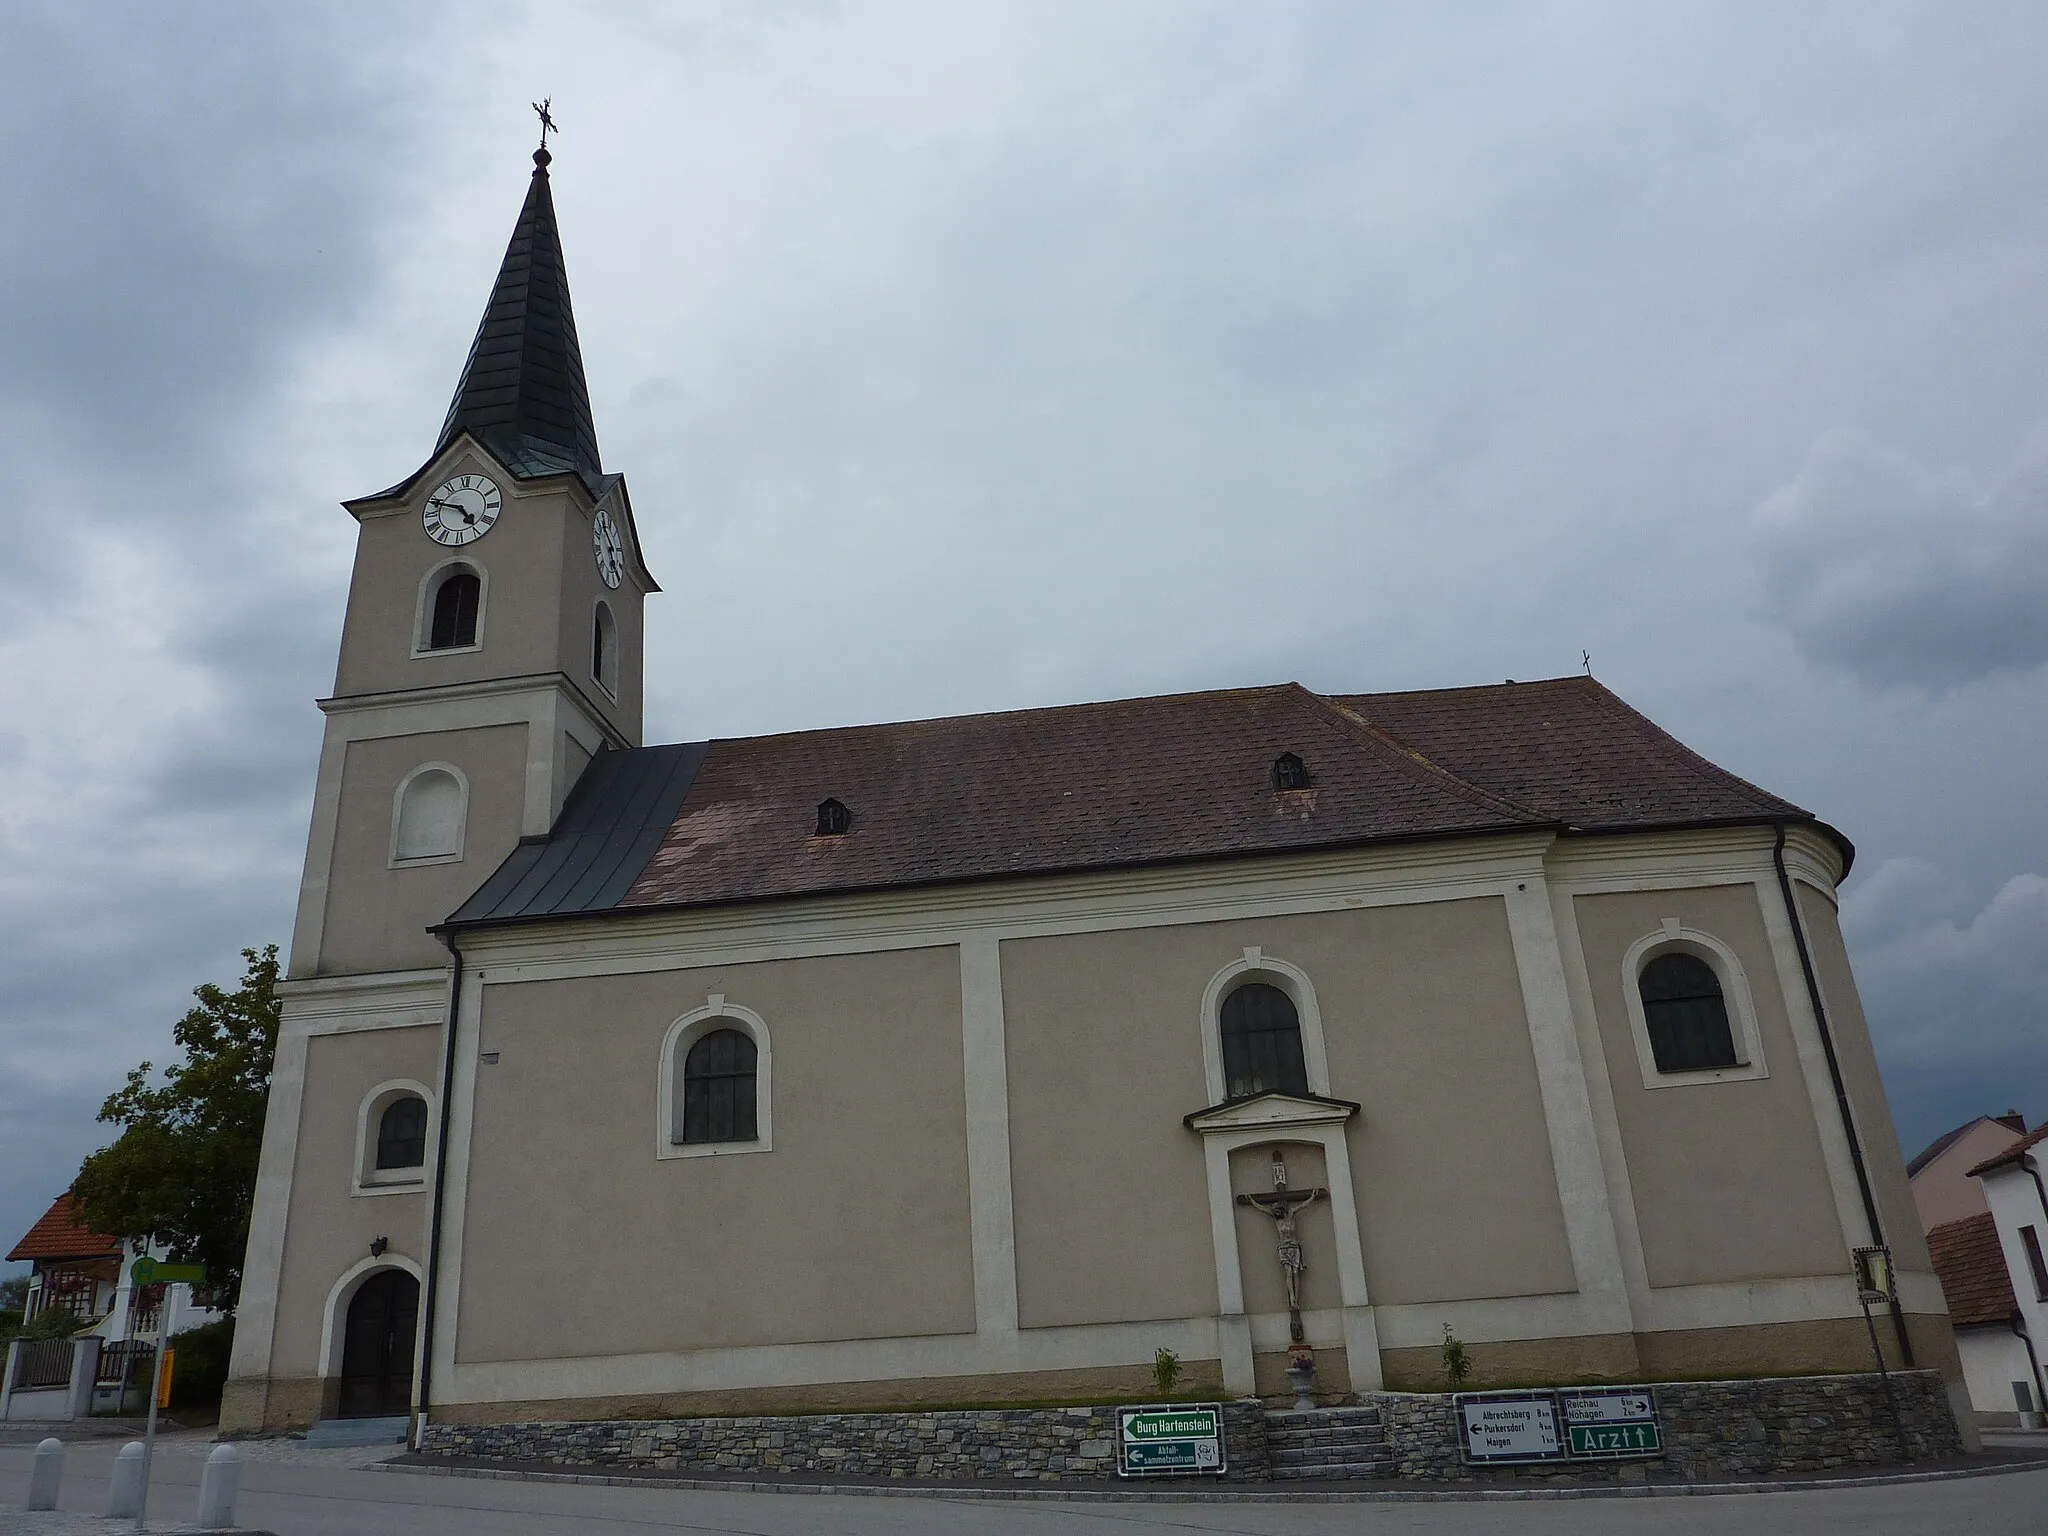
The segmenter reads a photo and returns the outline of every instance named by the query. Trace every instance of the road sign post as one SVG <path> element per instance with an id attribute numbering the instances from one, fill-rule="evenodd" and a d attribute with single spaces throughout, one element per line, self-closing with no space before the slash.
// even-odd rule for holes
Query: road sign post
<path id="1" fill-rule="evenodd" d="M 1122 1476 L 1173 1474 L 1221 1474 L 1228 1469 L 1222 1404 L 1194 1404 L 1190 1405 L 1148 1405 L 1118 1409 L 1118 1474 Z"/>

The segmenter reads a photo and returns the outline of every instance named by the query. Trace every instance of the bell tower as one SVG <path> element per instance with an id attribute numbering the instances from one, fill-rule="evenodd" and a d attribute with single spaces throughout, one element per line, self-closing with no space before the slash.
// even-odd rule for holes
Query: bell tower
<path id="1" fill-rule="evenodd" d="M 543 143 L 508 247 L 432 455 L 410 476 L 390 489 L 343 504 L 360 526 L 334 689 L 319 705 L 327 719 L 289 972 L 297 978 L 402 971 L 445 965 L 447 954 L 426 930 L 457 909 L 524 837 L 545 835 L 577 777 L 600 750 L 638 745 L 641 736 L 643 601 L 659 589 L 643 563 L 624 476 L 604 473 L 580 354 Z"/>

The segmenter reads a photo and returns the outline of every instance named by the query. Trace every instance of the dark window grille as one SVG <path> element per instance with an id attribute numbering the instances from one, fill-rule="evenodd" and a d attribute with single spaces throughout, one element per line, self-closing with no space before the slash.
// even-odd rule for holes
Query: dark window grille
<path id="1" fill-rule="evenodd" d="M 1310 787 L 1310 779 L 1304 759 L 1290 752 L 1281 755 L 1274 763 L 1273 776 L 1276 789 L 1282 791 L 1300 790 Z"/>
<path id="2" fill-rule="evenodd" d="M 725 1027 L 700 1036 L 687 1053 L 683 1071 L 683 1120 L 681 1142 L 688 1144 L 755 1140 L 757 1136 L 757 1051 L 753 1039 L 742 1031 Z"/>
<path id="3" fill-rule="evenodd" d="M 1657 956 L 1641 971 L 1639 989 L 1657 1071 L 1671 1073 L 1729 1067 L 1739 1064 L 1724 996 L 1718 978 L 1710 964 L 1690 953 L 1674 951 Z"/>
<path id="4" fill-rule="evenodd" d="M 427 1125 L 427 1107 L 423 1099 L 410 1095 L 394 1101 L 385 1108 L 380 1116 L 375 1165 L 378 1170 L 384 1170 L 421 1167 L 424 1163 Z"/>
<path id="5" fill-rule="evenodd" d="M 429 640 L 429 649 L 442 649 L 475 645 L 481 590 L 481 579 L 471 572 L 458 572 L 445 578 L 436 591 Z"/>
<path id="6" fill-rule="evenodd" d="M 851 821 L 851 812 L 842 802 L 829 798 L 819 804 L 817 809 L 816 836 L 832 836 L 843 835 L 850 831 Z"/>
<path id="7" fill-rule="evenodd" d="M 1298 1015 L 1290 996 L 1270 984 L 1254 982 L 1238 987 L 1224 1001 L 1221 1012 L 1221 1031 L 1227 1097 L 1234 1099 L 1269 1091 L 1305 1095 L 1309 1092 Z"/>

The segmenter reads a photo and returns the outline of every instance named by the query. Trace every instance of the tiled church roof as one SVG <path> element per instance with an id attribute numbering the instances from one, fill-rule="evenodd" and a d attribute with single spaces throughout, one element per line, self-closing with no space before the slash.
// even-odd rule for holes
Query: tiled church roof
<path id="1" fill-rule="evenodd" d="M 9 1261 L 96 1258 L 117 1255 L 122 1251 L 121 1239 L 94 1232 L 79 1223 L 72 1214 L 69 1192 L 61 1195 L 6 1256 Z"/>
<path id="2" fill-rule="evenodd" d="M 525 843 L 449 922 L 456 925 L 637 908 L 684 906 L 1547 828 L 1569 833 L 1814 819 L 1808 813 L 1700 759 L 1588 677 L 1423 693 L 1320 697 L 1294 684 L 781 735 L 607 754 L 584 775 L 549 839 Z M 1312 780 L 1306 791 L 1275 791 L 1274 762 L 1284 752 L 1302 757 Z M 841 836 L 816 836 L 818 804 L 831 797 L 850 809 L 851 828 Z"/>
<path id="3" fill-rule="evenodd" d="M 1927 1234 L 1930 1251 L 1954 1327 L 2006 1324 L 2017 1313 L 2017 1303 L 1992 1213 L 1985 1212 L 1935 1226 Z"/>

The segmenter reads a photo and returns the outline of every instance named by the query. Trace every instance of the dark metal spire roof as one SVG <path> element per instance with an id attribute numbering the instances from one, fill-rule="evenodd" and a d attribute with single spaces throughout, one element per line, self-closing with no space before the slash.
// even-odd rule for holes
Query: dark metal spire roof
<path id="1" fill-rule="evenodd" d="M 551 157 L 545 147 L 534 154 L 535 170 L 488 305 L 468 357 L 435 450 L 437 454 L 466 429 L 516 474 L 524 478 L 576 471 L 595 489 L 602 471 L 547 170 Z"/>

